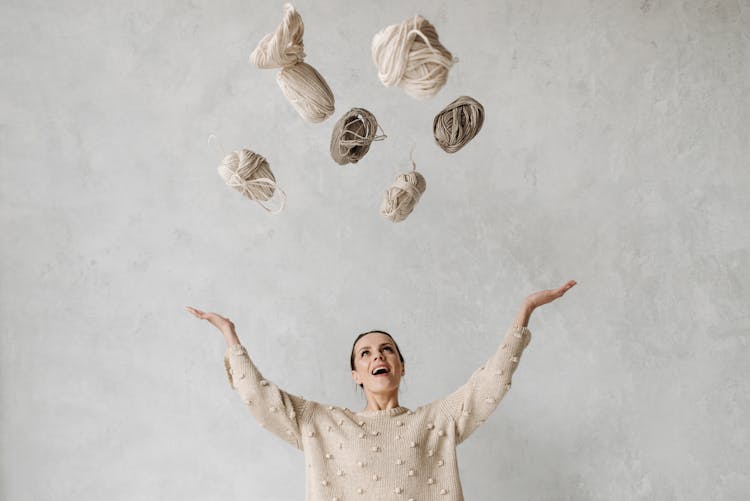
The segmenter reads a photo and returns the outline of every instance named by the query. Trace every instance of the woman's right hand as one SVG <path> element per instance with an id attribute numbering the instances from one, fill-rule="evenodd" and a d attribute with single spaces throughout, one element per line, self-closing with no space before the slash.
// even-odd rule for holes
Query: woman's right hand
<path id="1" fill-rule="evenodd" d="M 541 306 L 549 303 L 561 297 L 571 288 L 578 283 L 574 280 L 570 280 L 559 288 L 540 291 L 527 296 L 524 301 L 524 306 L 533 310 Z"/>
<path id="2" fill-rule="evenodd" d="M 220 332 L 226 336 L 229 335 L 234 335 L 235 331 L 235 327 L 231 320 L 213 312 L 205 312 L 189 306 L 185 309 L 193 315 L 200 319 L 203 319 L 208 321 L 217 328 Z"/>

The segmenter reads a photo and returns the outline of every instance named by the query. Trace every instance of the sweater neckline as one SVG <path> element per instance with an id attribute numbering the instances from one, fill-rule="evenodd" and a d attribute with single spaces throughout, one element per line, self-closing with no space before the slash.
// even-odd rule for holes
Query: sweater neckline
<path id="1" fill-rule="evenodd" d="M 355 413 L 356 415 L 361 416 L 367 417 L 388 416 L 397 416 L 405 413 L 409 411 L 409 409 L 403 406 L 393 407 L 393 408 L 378 410 L 363 411 Z"/>

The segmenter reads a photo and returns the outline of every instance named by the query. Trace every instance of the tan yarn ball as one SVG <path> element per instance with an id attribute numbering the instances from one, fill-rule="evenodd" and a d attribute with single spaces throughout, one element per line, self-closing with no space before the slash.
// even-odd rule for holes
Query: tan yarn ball
<path id="1" fill-rule="evenodd" d="M 475 137 L 481 129 L 484 121 L 484 108 L 479 102 L 469 96 L 461 96 L 452 102 L 435 117 L 433 123 L 433 132 L 435 140 L 440 147 L 448 153 L 455 153 Z"/>
<path id="2" fill-rule="evenodd" d="M 373 114 L 364 108 L 353 108 L 337 121 L 332 132 L 330 151 L 332 158 L 340 165 L 357 162 L 366 155 L 372 142 L 384 139 L 386 135 L 376 135 L 379 125 Z"/>
<path id="3" fill-rule="evenodd" d="M 266 159 L 262 156 L 247 149 L 242 149 L 226 155 L 218 169 L 219 174 L 228 186 L 233 188 L 252 200 L 261 201 L 270 200 L 276 188 L 275 178 Z"/>
<path id="4" fill-rule="evenodd" d="M 434 26 L 421 16 L 418 15 L 401 23 L 388 26 L 374 36 L 372 43 L 372 56 L 382 83 L 387 86 L 398 85 L 408 94 L 417 99 L 426 99 L 437 93 L 446 83 L 449 71 L 457 60 L 440 42 Z"/>
<path id="5" fill-rule="evenodd" d="M 394 222 L 401 222 L 411 213 L 426 189 L 426 179 L 418 172 L 414 170 L 410 172 L 399 174 L 396 178 L 393 184 L 386 192 L 381 207 L 380 211 L 382 215 Z"/>
<path id="6" fill-rule="evenodd" d="M 286 3 L 284 7 L 284 17 L 276 31 L 265 36 L 250 55 L 250 62 L 260 68 L 283 68 L 277 76 L 277 81 L 282 91 L 303 119 L 312 123 L 322 122 L 334 113 L 334 96 L 325 79 L 312 67 L 304 62 L 305 55 L 303 42 L 304 26 L 301 17 L 291 4 Z"/>

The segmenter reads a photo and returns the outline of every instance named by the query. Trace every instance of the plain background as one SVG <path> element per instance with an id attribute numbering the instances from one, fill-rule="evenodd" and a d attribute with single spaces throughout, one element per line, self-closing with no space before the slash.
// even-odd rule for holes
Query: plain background
<path id="1" fill-rule="evenodd" d="M 2 2 L 0 20 L 1 283 L 0 288 L 0 497 L 4 500 L 291 500 L 304 498 L 304 456 L 258 426 L 228 385 L 223 366 L 224 342 L 215 330 L 183 312 L 188 304 L 232 317 L 243 342 L 265 376 L 294 394 L 359 410 L 365 405 L 348 372 L 349 350 L 356 333 L 375 328 L 391 331 L 406 355 L 407 373 L 400 403 L 414 409 L 457 388 L 497 347 L 525 295 L 575 279 L 580 283 L 565 298 L 534 313 L 530 326 L 534 337 L 514 377 L 513 388 L 491 419 L 458 450 L 465 496 L 470 500 L 663 500 L 744 499 L 750 491 L 748 416 L 750 409 L 750 224 L 750 4 L 746 1 L 419 1 L 413 2 L 297 1 L 305 24 L 306 61 L 322 72 L 336 95 L 336 114 L 323 124 L 306 124 L 276 86 L 276 70 L 258 70 L 247 63 L 251 51 L 282 19 L 282 2 L 238 1 Z M 459 59 L 441 93 L 424 102 L 380 83 L 369 52 L 374 33 L 418 13 L 434 23 L 444 45 Z M 215 132 L 226 152 L 244 147 L 265 155 L 289 200 L 285 212 L 273 216 L 225 185 L 215 172 L 222 156 L 206 139 Z M 353 106 L 372 110 L 388 137 L 356 165 L 337 166 L 327 152 L 336 119 Z M 434 115 L 460 95 L 471 95 L 485 105 L 486 121 L 481 133 L 460 152 L 449 156 L 435 145 L 431 128 Z M 378 214 L 383 193 L 399 172 L 409 171 L 411 149 L 428 189 L 409 219 L 396 225 Z"/>

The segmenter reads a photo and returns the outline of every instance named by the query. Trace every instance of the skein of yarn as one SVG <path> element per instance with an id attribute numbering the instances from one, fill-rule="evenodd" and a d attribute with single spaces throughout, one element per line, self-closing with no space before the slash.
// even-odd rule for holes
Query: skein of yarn
<path id="1" fill-rule="evenodd" d="M 387 86 L 399 85 L 408 94 L 417 99 L 426 99 L 436 94 L 446 82 L 449 70 L 458 60 L 453 58 L 451 53 L 440 43 L 434 26 L 421 16 L 417 15 L 398 24 L 388 26 L 373 37 L 372 46 L 372 56 L 382 83 Z"/>
<path id="2" fill-rule="evenodd" d="M 433 123 L 433 132 L 436 143 L 447 153 L 455 153 L 475 137 L 481 129 L 484 121 L 484 108 L 479 102 L 469 96 L 461 96 L 447 106 L 435 116 Z"/>
<path id="3" fill-rule="evenodd" d="M 291 4 L 286 3 L 284 7 L 284 18 L 276 31 L 268 34 L 260 41 L 250 56 L 250 63 L 262 69 L 270 69 L 291 66 L 303 61 L 305 57 L 303 39 L 304 25 L 301 17 Z"/>
<path id="4" fill-rule="evenodd" d="M 393 222 L 397 223 L 403 221 L 411 213 L 426 189 L 426 180 L 416 169 L 415 165 L 412 161 L 413 170 L 410 172 L 399 174 L 394 181 L 393 185 L 386 191 L 380 210 L 381 214 Z"/>
<path id="5" fill-rule="evenodd" d="M 366 155 L 372 142 L 382 140 L 386 137 L 385 134 L 377 135 L 379 125 L 373 114 L 364 108 L 353 108 L 337 121 L 332 132 L 330 151 L 332 158 L 340 165 L 357 162 Z"/>
<path id="6" fill-rule="evenodd" d="M 322 76 L 311 66 L 303 62 L 294 65 L 283 68 L 277 75 L 277 82 L 283 93 L 303 118 L 309 122 L 314 123 L 323 122 L 335 112 L 333 94 Z"/>
<path id="7" fill-rule="evenodd" d="M 245 196 L 261 205 L 267 212 L 276 213 L 281 212 L 285 206 L 286 194 L 277 186 L 275 178 L 266 159 L 261 155 L 246 149 L 241 149 L 225 156 L 222 162 L 218 167 L 218 172 L 227 185 L 240 192 Z M 280 207 L 274 210 L 262 203 L 271 199 L 277 189 L 281 195 Z"/>
<path id="8" fill-rule="evenodd" d="M 282 91 L 303 119 L 312 123 L 322 122 L 334 113 L 334 96 L 324 78 L 312 67 L 304 62 L 305 55 L 303 42 L 304 26 L 300 15 L 291 4 L 287 3 L 284 7 L 284 17 L 276 31 L 265 36 L 251 54 L 249 59 L 251 63 L 262 69 L 283 68 L 277 76 L 277 81 Z"/>

